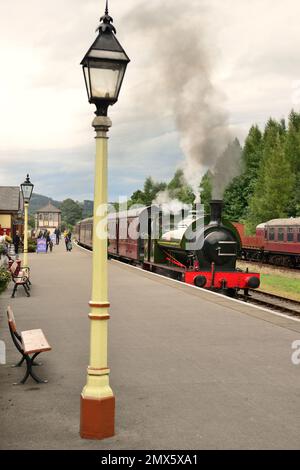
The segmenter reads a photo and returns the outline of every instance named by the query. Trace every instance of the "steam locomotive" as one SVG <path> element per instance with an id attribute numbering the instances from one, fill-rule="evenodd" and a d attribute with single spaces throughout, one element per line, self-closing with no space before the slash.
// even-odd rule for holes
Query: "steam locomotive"
<path id="1" fill-rule="evenodd" d="M 222 219 L 222 201 L 215 200 L 211 202 L 211 215 L 203 218 L 195 210 L 191 210 L 186 217 L 177 222 L 174 216 L 168 217 L 166 225 L 164 215 L 158 206 L 153 206 L 109 214 L 108 219 L 108 256 L 141 266 L 146 270 L 162 274 L 195 286 L 220 291 L 232 296 L 241 288 L 247 293 L 249 288 L 257 288 L 260 284 L 260 277 L 259 273 L 244 272 L 236 268 L 236 260 L 241 248 L 241 241 L 237 229 L 229 222 Z M 77 223 L 75 231 L 75 235 L 79 244 L 88 248 L 92 249 L 93 225 L 93 219 L 89 218 Z"/>

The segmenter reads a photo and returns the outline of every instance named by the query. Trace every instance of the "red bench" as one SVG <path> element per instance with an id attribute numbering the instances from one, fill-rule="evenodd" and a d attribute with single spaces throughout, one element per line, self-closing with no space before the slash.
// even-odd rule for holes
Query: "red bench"
<path id="1" fill-rule="evenodd" d="M 24 267 L 20 268 L 20 264 L 16 261 L 14 261 L 9 268 L 10 274 L 11 272 L 12 279 L 15 285 L 11 296 L 13 299 L 17 290 L 18 286 L 22 285 L 24 289 L 27 296 L 28 297 L 30 297 L 30 287 L 31 283 L 29 278 L 30 270 L 28 267 Z"/>
<path id="2" fill-rule="evenodd" d="M 20 367 L 25 360 L 27 366 L 24 378 L 18 383 L 24 384 L 29 376 L 29 375 L 38 383 L 46 383 L 49 381 L 40 379 L 32 370 L 32 366 L 41 365 L 41 364 L 34 361 L 37 356 L 42 352 L 50 351 L 52 349 L 47 340 L 42 330 L 38 329 L 23 331 L 19 334 L 17 331 L 16 323 L 12 309 L 8 306 L 7 313 L 9 328 L 12 339 L 17 349 L 23 357 L 14 367 Z"/>

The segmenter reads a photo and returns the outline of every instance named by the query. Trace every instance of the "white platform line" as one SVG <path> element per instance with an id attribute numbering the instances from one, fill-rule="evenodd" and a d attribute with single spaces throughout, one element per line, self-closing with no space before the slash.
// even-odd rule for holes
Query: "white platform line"
<path id="1" fill-rule="evenodd" d="M 167 280 L 182 286 L 183 283 L 185 287 L 197 290 L 198 291 L 208 292 L 213 295 L 223 299 L 225 298 L 226 300 L 237 303 L 244 306 L 248 306 L 280 317 L 297 322 L 300 322 L 300 318 L 295 318 L 291 316 L 281 313 L 273 311 L 263 307 L 258 306 L 254 304 L 249 304 L 240 300 L 224 296 L 224 295 L 195 286 L 170 278 L 164 276 L 150 271 L 146 271 L 138 267 L 133 266 L 129 264 L 113 259 L 113 261 L 122 265 L 141 272 L 147 273 L 149 275 L 163 279 L 167 279 Z M 83 247 L 75 243 L 76 246 L 81 249 L 90 253 L 91 255 L 92 251 L 91 250 Z"/>

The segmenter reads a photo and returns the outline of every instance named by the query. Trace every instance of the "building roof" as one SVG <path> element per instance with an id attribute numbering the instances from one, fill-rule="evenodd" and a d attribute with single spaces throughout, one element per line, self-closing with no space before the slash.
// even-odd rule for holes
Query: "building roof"
<path id="1" fill-rule="evenodd" d="M 20 187 L 18 186 L 0 186 L 0 211 L 7 211 L 9 212 L 18 211 L 20 207 Z"/>
<path id="2" fill-rule="evenodd" d="M 293 218 L 291 217 L 292 218 L 287 218 L 275 219 L 268 221 L 266 224 L 267 227 L 272 226 L 300 226 L 300 217 Z"/>
<path id="3" fill-rule="evenodd" d="M 37 210 L 36 213 L 50 212 L 53 213 L 61 213 L 61 210 L 56 207 L 52 204 L 51 205 L 50 200 L 47 205 Z"/>

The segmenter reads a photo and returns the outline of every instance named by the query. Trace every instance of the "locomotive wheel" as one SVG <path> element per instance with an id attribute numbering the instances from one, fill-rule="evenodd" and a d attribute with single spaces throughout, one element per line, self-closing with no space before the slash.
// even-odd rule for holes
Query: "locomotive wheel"
<path id="1" fill-rule="evenodd" d="M 202 275 L 199 275 L 194 278 L 194 283 L 196 286 L 201 288 L 205 286 L 207 281 L 206 277 Z"/>

